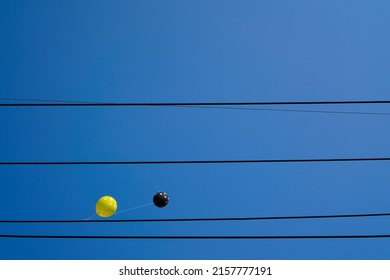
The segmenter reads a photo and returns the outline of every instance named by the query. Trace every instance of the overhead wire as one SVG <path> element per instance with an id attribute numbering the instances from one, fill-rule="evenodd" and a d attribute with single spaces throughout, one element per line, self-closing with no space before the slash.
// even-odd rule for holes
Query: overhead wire
<path id="1" fill-rule="evenodd" d="M 0 100 L 9 101 L 19 101 L 38 102 L 48 102 L 67 103 L 99 103 L 101 102 L 85 101 L 81 101 L 67 100 L 49 99 L 34 99 L 20 98 L 16 98 L 0 97 Z"/>
<path id="2" fill-rule="evenodd" d="M 26 107 L 30 106 L 35 107 L 47 107 L 58 106 L 62 107 L 71 106 L 71 107 L 78 106 L 160 106 L 219 106 L 246 106 L 255 105 L 259 106 L 276 105 L 337 105 L 368 104 L 390 104 L 390 100 L 361 100 L 327 101 L 274 101 L 262 102 L 256 101 L 234 102 L 161 102 L 157 103 L 145 102 L 138 103 L 130 102 L 99 102 L 77 101 L 34 99 L 22 99 L 4 98 L 0 98 L 0 100 L 36 101 L 39 102 L 45 101 L 46 102 L 57 102 L 55 103 L 1 103 L 0 106 L 7 107 Z"/>
<path id="3" fill-rule="evenodd" d="M 232 236 L 226 235 L 219 236 L 215 235 L 199 236 L 195 235 L 187 236 L 180 235 L 164 236 L 149 236 L 139 235 L 135 236 L 129 235 L 119 235 L 115 236 L 103 235 L 25 235 L 5 234 L 1 234 L 0 238 L 18 238 L 51 239 L 367 239 L 390 238 L 390 234 L 378 235 L 274 235 L 267 236 L 257 235 L 248 235 L 244 236 L 236 235 Z"/>
<path id="4" fill-rule="evenodd" d="M 328 158 L 306 159 L 252 159 L 230 160 L 184 160 L 162 161 L 1 161 L 0 165 L 163 165 L 186 164 L 239 164 L 262 163 L 294 163 L 317 162 L 349 162 L 372 161 L 390 161 L 390 157 L 370 157 L 368 158 Z"/>
<path id="5" fill-rule="evenodd" d="M 360 115 L 373 115 L 388 116 L 390 113 L 382 112 L 343 111 L 292 109 L 262 108 L 246 108 L 243 106 L 256 105 L 333 105 L 338 105 L 345 104 L 343 105 L 360 104 L 389 104 L 390 101 L 382 100 L 372 101 L 374 100 L 348 101 L 321 101 L 275 102 L 203 102 L 171 103 L 139 103 L 107 102 L 81 101 L 50 99 L 37 99 L 15 98 L 8 98 L 2 97 L 0 100 L 11 101 L 45 102 L 45 103 L 0 103 L 0 107 L 63 107 L 96 106 L 142 106 L 165 107 L 167 106 L 174 107 L 204 109 L 220 109 L 231 110 L 254 111 L 288 112 L 307 113 L 337 114 Z M 225 107 L 233 105 L 239 106 L 243 107 Z M 48 103 L 49 102 L 56 102 L 54 103 Z"/>
<path id="6" fill-rule="evenodd" d="M 165 222 L 204 222 L 227 221 L 244 221 L 267 220 L 280 220 L 303 219 L 328 219 L 351 218 L 378 217 L 390 216 L 390 213 L 367 213 L 363 214 L 346 214 L 324 215 L 312 215 L 290 216 L 274 216 L 252 217 L 230 217 L 208 218 L 180 218 L 158 219 L 116 219 L 92 220 L 88 219 L 80 220 L 0 220 L 0 223 L 151 223 L 158 222 L 156 223 Z"/>
<path id="7" fill-rule="evenodd" d="M 245 108 L 217 106 L 176 106 L 179 107 L 197 108 L 212 109 L 218 109 L 231 110 L 252 111 L 264 111 L 285 112 L 310 113 L 336 114 L 360 115 L 381 115 L 390 116 L 390 113 L 378 112 L 371 112 L 349 111 L 340 111 L 318 110 L 314 110 L 292 109 L 286 109 L 264 108 Z"/>

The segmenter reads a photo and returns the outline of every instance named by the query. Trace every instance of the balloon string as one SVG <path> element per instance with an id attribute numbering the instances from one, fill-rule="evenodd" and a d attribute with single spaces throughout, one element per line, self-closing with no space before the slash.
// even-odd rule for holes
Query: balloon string
<path id="1" fill-rule="evenodd" d="M 147 204 L 146 204 L 139 206 L 131 208 L 116 212 L 115 215 L 117 215 L 117 214 L 126 212 L 140 208 L 148 206 L 153 204 L 154 203 L 149 203 Z M 96 214 L 94 214 L 82 220 L 88 220 L 95 217 L 96 216 L 98 215 Z"/>
<path id="2" fill-rule="evenodd" d="M 96 216 L 96 214 L 94 214 L 90 216 L 84 219 L 84 220 L 88 220 Z"/>
<path id="3" fill-rule="evenodd" d="M 120 213 L 128 212 L 129 211 L 144 207 L 148 206 L 153 204 L 154 203 L 149 203 L 147 204 L 146 204 L 139 206 L 131 208 L 116 212 L 116 215 Z"/>

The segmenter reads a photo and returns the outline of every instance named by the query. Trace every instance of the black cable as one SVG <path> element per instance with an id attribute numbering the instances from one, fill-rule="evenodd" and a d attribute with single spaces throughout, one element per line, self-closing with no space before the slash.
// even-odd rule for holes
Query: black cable
<path id="1" fill-rule="evenodd" d="M 118 236 L 78 235 L 11 235 L 1 234 L 0 238 L 29 238 L 52 239 L 355 239 L 378 238 L 390 238 L 390 235 L 320 235 L 316 236 L 308 235 L 304 236 L 300 235 L 274 236 Z"/>
<path id="2" fill-rule="evenodd" d="M 2 97 L 4 98 L 0 98 L 0 100 L 13 101 L 23 101 L 40 102 L 49 102 L 66 103 L 101 103 L 101 102 L 83 101 L 62 100 L 52 99 L 35 99 L 17 98 L 8 98 Z"/>
<path id="3" fill-rule="evenodd" d="M 155 165 L 178 164 L 231 164 L 254 163 L 292 163 L 315 162 L 347 162 L 370 161 L 389 161 L 390 157 L 383 157 L 381 158 L 334 158 L 312 159 L 264 159 L 242 160 L 200 160 L 178 161 L 47 161 L 35 162 L 37 161 L 29 162 L 24 161 L 16 162 L 6 162 L 4 161 L 0 162 L 0 165 Z"/>
<path id="4" fill-rule="evenodd" d="M 0 104 L 0 106 L 5 107 L 65 107 L 88 106 L 160 106 L 225 106 L 229 105 L 230 106 L 234 105 L 235 106 L 264 105 L 337 105 L 368 104 L 390 104 L 390 100 L 371 100 L 349 101 L 303 101 L 269 102 L 259 102 L 255 101 L 243 102 L 172 102 L 150 103 L 140 103 L 118 102 L 95 102 L 73 101 L 48 100 L 28 99 L 22 99 L 0 98 L 0 99 L 7 100 L 43 101 L 54 102 L 60 102 L 58 103 L 8 103 Z"/>
<path id="5" fill-rule="evenodd" d="M 282 216 L 260 217 L 243 217 L 211 218 L 182 218 L 160 219 L 133 219 L 99 220 L 0 220 L 0 223 L 128 223 L 151 222 L 197 222 L 220 221 L 242 221 L 265 220 L 276 220 L 299 219 L 322 219 L 327 218 L 331 219 L 336 218 L 352 218 L 373 217 L 390 216 L 390 213 L 372 213 L 368 214 L 355 214 L 321 215 L 290 216 Z"/>
<path id="6" fill-rule="evenodd" d="M 33 99 L 11 98 L 0 98 L 0 100 L 13 100 L 24 101 L 47 102 L 55 102 L 61 104 L 52 104 L 48 103 L 40 104 L 36 103 L 20 104 L 13 103 L 5 104 L 0 104 L 0 107 L 5 107 L 7 106 L 12 107 L 19 106 L 17 107 L 25 106 L 31 107 L 46 106 L 82 106 L 89 104 L 88 106 L 160 106 L 185 107 L 191 108 L 218 109 L 238 110 L 253 111 L 263 111 L 286 112 L 311 113 L 338 114 L 365 115 L 390 115 L 390 113 L 378 112 L 366 112 L 344 111 L 309 110 L 297 109 L 275 109 L 253 108 L 222 107 L 224 105 L 289 105 L 291 104 L 282 104 L 278 101 L 277 104 L 272 104 L 265 102 L 260 103 L 256 102 L 222 103 L 174 103 L 174 104 L 168 103 L 115 103 L 84 101 L 57 100 L 47 99 Z M 317 102 L 311 105 L 324 104 L 380 104 L 378 102 L 386 104 L 390 101 L 341 101 L 342 103 L 335 101 L 331 103 L 327 102 Z M 299 102 L 296 104 L 306 105 L 307 103 L 302 104 Z M 175 104 L 185 104 L 186 105 L 173 105 Z M 210 106 L 209 104 L 213 104 L 215 106 Z M 65 104 L 67 103 L 74 103 L 72 104 Z M 364 102 L 370 102 L 368 103 L 362 103 Z"/>
<path id="7" fill-rule="evenodd" d="M 360 115 L 390 115 L 390 113 L 378 112 L 369 112 L 347 111 L 337 111 L 317 110 L 313 110 L 291 109 L 273 109 L 267 108 L 269 109 L 259 108 L 241 108 L 233 107 L 213 106 L 176 106 L 179 107 L 197 108 L 212 109 L 219 109 L 232 110 L 253 111 L 266 111 L 283 112 L 287 112 L 308 113 L 313 113 L 334 114 L 339 114 Z"/>

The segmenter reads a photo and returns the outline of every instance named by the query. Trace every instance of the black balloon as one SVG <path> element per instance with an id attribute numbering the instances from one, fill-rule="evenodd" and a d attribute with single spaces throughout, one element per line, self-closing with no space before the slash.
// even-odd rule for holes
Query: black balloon
<path id="1" fill-rule="evenodd" d="M 168 204 L 169 198 L 167 194 L 163 192 L 159 192 L 154 195 L 153 200 L 154 205 L 161 208 L 166 206 Z"/>

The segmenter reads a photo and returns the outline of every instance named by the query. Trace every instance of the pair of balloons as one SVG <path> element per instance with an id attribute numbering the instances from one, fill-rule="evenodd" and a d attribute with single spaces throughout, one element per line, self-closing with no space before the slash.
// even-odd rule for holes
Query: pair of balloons
<path id="1" fill-rule="evenodd" d="M 117 203 L 115 199 L 113 197 L 109 196 L 103 196 L 97 201 L 96 206 L 96 213 L 101 217 L 109 217 L 116 213 L 117 207 Z M 169 198 L 167 194 L 163 192 L 158 192 L 153 196 L 153 201 L 154 205 L 160 208 L 164 207 L 168 204 Z"/>

